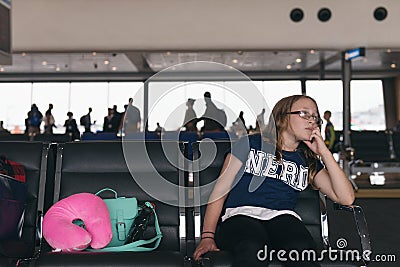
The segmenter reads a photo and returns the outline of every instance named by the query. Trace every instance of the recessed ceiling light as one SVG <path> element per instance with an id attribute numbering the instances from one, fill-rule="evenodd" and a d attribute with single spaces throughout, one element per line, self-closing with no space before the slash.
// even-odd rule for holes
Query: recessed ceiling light
<path id="1" fill-rule="evenodd" d="M 112 71 L 116 71 L 117 69 L 118 68 L 114 66 L 110 69 L 112 69 Z"/>
<path id="2" fill-rule="evenodd" d="M 392 52 L 391 49 L 387 49 L 386 51 L 387 53 L 391 53 Z"/>
<path id="3" fill-rule="evenodd" d="M 98 55 L 97 54 L 97 52 L 93 51 L 92 54 L 94 56 Z"/>
<path id="4" fill-rule="evenodd" d="M 106 65 L 110 64 L 110 61 L 108 60 L 104 60 L 104 64 Z"/>
<path id="5" fill-rule="evenodd" d="M 238 64 L 238 60 L 237 59 L 233 59 L 232 62 L 236 64 L 237 62 Z"/>
<path id="6" fill-rule="evenodd" d="M 58 65 L 55 70 L 56 70 L 58 73 L 61 69 Z"/>
<path id="7" fill-rule="evenodd" d="M 21 54 L 23 57 L 27 55 L 25 54 L 27 53 L 23 52 Z"/>
<path id="8" fill-rule="evenodd" d="M 4 72 L 5 69 L 2 67 L 0 68 L 0 72 Z"/>
<path id="9" fill-rule="evenodd" d="M 287 70 L 288 68 L 288 70 L 292 68 L 292 67 L 289 63 L 286 67 Z"/>
<path id="10" fill-rule="evenodd" d="M 168 55 L 171 55 L 171 53 L 172 52 L 168 51 L 167 50 L 166 55 L 170 56 Z"/>
<path id="11" fill-rule="evenodd" d="M 312 48 L 310 51 L 310 54 L 314 54 L 315 52 L 314 48 L 313 50 Z"/>
<path id="12" fill-rule="evenodd" d="M 45 66 L 47 65 L 47 61 L 42 61 L 42 65 Z"/>
<path id="13" fill-rule="evenodd" d="M 296 63 L 301 63 L 302 61 L 302 59 L 301 58 L 297 58 L 296 61 Z"/>
<path id="14" fill-rule="evenodd" d="M 390 66 L 392 69 L 396 68 L 398 66 L 394 63 L 393 62 Z"/>

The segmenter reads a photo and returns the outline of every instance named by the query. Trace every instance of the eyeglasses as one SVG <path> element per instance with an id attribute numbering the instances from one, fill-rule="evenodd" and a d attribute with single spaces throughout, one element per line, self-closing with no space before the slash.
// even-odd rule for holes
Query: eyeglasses
<path id="1" fill-rule="evenodd" d="M 312 119 L 317 125 L 321 125 L 323 124 L 323 120 L 319 117 L 315 115 L 313 115 L 305 111 L 292 111 L 294 112 L 289 112 L 285 114 L 297 114 L 302 118 L 306 120 L 308 120 Z"/>

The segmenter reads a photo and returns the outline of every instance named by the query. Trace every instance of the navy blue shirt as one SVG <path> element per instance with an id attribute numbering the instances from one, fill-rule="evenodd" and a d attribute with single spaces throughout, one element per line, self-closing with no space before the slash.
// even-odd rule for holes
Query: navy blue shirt
<path id="1" fill-rule="evenodd" d="M 260 134 L 257 134 L 244 137 L 234 144 L 231 151 L 226 152 L 232 154 L 244 163 L 236 178 L 225 203 L 225 208 L 233 208 L 243 206 L 249 206 L 262 207 L 277 210 L 294 210 L 299 192 L 305 189 L 308 185 L 308 165 L 304 154 L 300 149 L 294 152 L 282 151 L 282 162 L 276 161 L 275 154 L 275 147 L 263 141 Z M 323 168 L 322 163 L 318 160 L 317 165 L 317 173 Z"/>

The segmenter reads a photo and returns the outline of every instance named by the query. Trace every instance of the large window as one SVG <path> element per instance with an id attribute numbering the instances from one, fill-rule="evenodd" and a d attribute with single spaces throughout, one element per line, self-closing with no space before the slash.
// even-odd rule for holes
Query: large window
<path id="1" fill-rule="evenodd" d="M 381 80 L 355 80 L 351 82 L 350 88 L 351 92 L 350 98 L 351 104 L 351 130 L 385 130 L 386 126 L 385 121 L 384 102 L 383 93 L 383 86 Z"/>
<path id="2" fill-rule="evenodd" d="M 195 99 L 194 107 L 197 117 L 201 117 L 204 113 L 206 107 L 203 94 L 207 91 L 211 93 L 211 98 L 218 108 L 223 109 L 227 116 L 227 128 L 228 130 L 239 115 L 240 111 L 243 111 L 247 128 L 251 125 L 254 129 L 257 114 L 264 108 L 266 100 L 263 97 L 262 82 L 236 81 L 222 81 L 218 82 L 214 81 L 201 81 L 196 82 L 153 82 L 149 84 L 149 130 L 154 130 L 158 121 L 166 130 L 177 130 L 182 126 L 186 108 L 186 102 L 189 97 Z M 197 124 L 199 130 L 203 125 L 202 121 Z"/>
<path id="3" fill-rule="evenodd" d="M 64 123 L 67 118 L 67 113 L 70 109 L 70 83 L 32 83 L 32 103 L 36 104 L 43 115 L 44 116 L 49 107 L 49 103 L 53 104 L 53 108 L 52 113 L 55 119 L 56 128 L 52 131 L 55 133 L 61 133 L 65 132 Z M 44 124 L 42 124 L 42 130 Z"/>
<path id="4" fill-rule="evenodd" d="M 381 80 L 352 80 L 350 86 L 350 94 L 351 126 L 351 130 L 385 130 L 385 123 L 383 89 Z M 306 84 L 307 95 L 311 96 L 317 101 L 321 115 L 322 115 L 325 110 L 330 110 L 332 114 L 331 120 L 336 130 L 343 130 L 343 86 L 342 81 L 338 80 L 333 81 L 307 81 Z"/>
<path id="5" fill-rule="evenodd" d="M 318 105 L 319 111 L 322 118 L 324 111 L 328 110 L 332 112 L 331 121 L 334 126 L 335 130 L 343 130 L 343 88 L 342 81 L 338 80 L 333 80 L 329 81 L 306 81 L 306 89 L 307 95 L 315 99 Z M 326 124 L 326 121 L 323 122 Z M 322 127 L 324 128 L 324 124 Z M 324 133 L 324 131 L 321 132 Z"/>
<path id="6" fill-rule="evenodd" d="M 96 124 L 92 127 L 92 131 L 102 130 L 103 122 L 104 118 L 107 114 L 107 108 L 117 105 L 118 112 L 123 112 L 125 103 L 126 105 L 130 97 L 134 98 L 134 103 L 142 112 L 143 108 L 143 94 L 136 95 L 137 91 L 143 86 L 143 83 L 137 82 L 117 82 L 113 83 L 101 82 L 74 82 L 70 83 L 66 82 L 50 83 L 0 83 L 0 120 L 4 121 L 4 127 L 10 130 L 14 133 L 22 133 L 26 130 L 24 122 L 31 105 L 35 103 L 44 116 L 47 109 L 50 103 L 54 106 L 52 112 L 55 119 L 57 128 L 54 129 L 54 133 L 65 133 L 64 123 L 67 118 L 67 112 L 72 111 L 78 124 L 81 116 L 87 114 L 90 106 L 93 110 L 91 115 L 92 121 L 96 121 Z M 82 132 L 84 127 L 80 126 Z"/>
<path id="7" fill-rule="evenodd" d="M 123 112 L 130 96 L 134 99 L 133 104 L 139 108 L 143 120 L 144 114 L 144 97 L 143 82 L 49 82 L 47 83 L 0 83 L 0 120 L 4 121 L 4 127 L 15 133 L 24 132 L 25 128 L 24 122 L 31 105 L 35 102 L 44 116 L 50 102 L 54 107 L 53 112 L 57 127 L 53 132 L 60 133 L 66 132 L 63 126 L 68 111 L 72 111 L 78 123 L 80 117 L 88 112 L 88 108 L 92 106 L 92 121 L 96 121 L 92 131 L 102 130 L 104 118 L 107 114 L 107 108 L 111 108 L 116 104 L 118 112 Z M 155 130 L 157 121 L 167 130 L 177 130 L 182 126 L 188 98 L 196 99 L 194 109 L 198 117 L 204 114 L 205 104 L 203 96 L 204 92 L 209 91 L 213 100 L 219 108 L 223 108 L 227 115 L 227 129 L 231 126 L 238 116 L 240 111 L 243 111 L 247 127 L 255 127 L 255 117 L 266 107 L 266 121 L 270 111 L 279 99 L 294 94 L 301 94 L 301 81 L 267 81 L 249 82 L 233 81 L 181 82 L 150 82 L 148 94 L 149 130 Z M 380 80 L 356 80 L 351 82 L 351 94 L 352 130 L 385 130 L 385 122 L 382 83 Z M 321 114 L 326 110 L 330 110 L 332 114 L 332 121 L 336 130 L 342 130 L 343 102 L 342 80 L 332 81 L 306 81 L 306 92 L 317 101 Z"/>
<path id="8" fill-rule="evenodd" d="M 18 133 L 25 130 L 25 124 L 24 122 L 27 117 L 27 113 L 29 112 L 32 101 L 31 98 L 32 83 L 0 83 L 0 120 L 4 122 L 4 127 L 12 131 L 13 132 Z"/>

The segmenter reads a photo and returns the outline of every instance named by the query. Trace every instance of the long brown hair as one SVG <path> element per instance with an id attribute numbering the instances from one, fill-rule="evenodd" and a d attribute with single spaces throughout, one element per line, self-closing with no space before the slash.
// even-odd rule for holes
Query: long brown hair
<path id="1" fill-rule="evenodd" d="M 289 127 L 289 117 L 287 113 L 291 112 L 291 109 L 294 103 L 303 98 L 307 98 L 314 102 L 317 108 L 318 117 L 320 116 L 317 103 L 314 99 L 308 96 L 302 95 L 294 95 L 283 98 L 276 103 L 271 113 L 270 119 L 268 124 L 263 132 L 263 136 L 268 136 L 267 141 L 271 142 L 275 142 L 276 148 L 276 157 L 278 161 L 282 161 L 282 146 L 283 148 L 282 132 Z M 308 146 L 301 142 L 298 148 L 302 150 L 307 160 L 309 172 L 308 180 L 309 184 L 313 185 L 313 180 L 317 170 L 317 160 L 319 160 L 318 155 L 311 150 Z M 272 135 L 275 138 L 271 138 Z"/>

